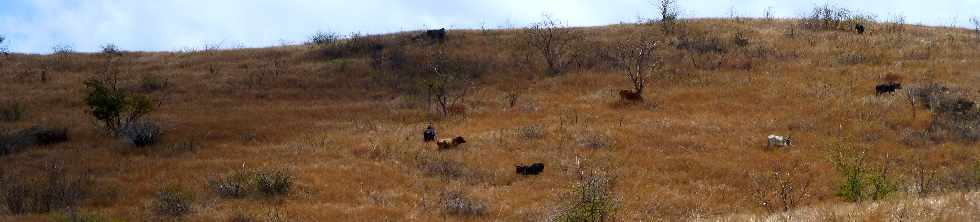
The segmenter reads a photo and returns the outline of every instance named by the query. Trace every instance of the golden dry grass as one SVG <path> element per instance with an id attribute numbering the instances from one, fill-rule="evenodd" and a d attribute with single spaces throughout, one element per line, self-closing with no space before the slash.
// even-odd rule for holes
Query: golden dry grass
<path id="1" fill-rule="evenodd" d="M 962 89 L 974 100 L 980 89 L 980 46 L 968 30 L 911 26 L 901 33 L 871 32 L 865 35 L 843 32 L 803 32 L 792 38 L 784 35 L 793 22 L 695 20 L 685 25 L 727 39 L 737 30 L 745 31 L 753 46 L 773 49 L 766 57 L 754 57 L 744 50 L 733 52 L 714 70 L 700 69 L 691 63 L 690 53 L 673 48 L 663 50 L 667 68 L 652 81 L 645 96 L 652 104 L 625 107 L 616 103 L 618 91 L 631 85 L 616 70 L 583 67 L 561 77 L 542 77 L 543 62 L 520 49 L 518 31 L 451 31 L 449 47 L 457 54 L 486 59 L 496 64 L 467 99 L 468 115 L 435 121 L 441 137 L 464 135 L 468 141 L 461 149 L 438 152 L 433 144 L 422 144 L 418 135 L 433 115 L 417 99 L 401 96 L 370 83 L 373 73 L 366 58 L 317 59 L 315 47 L 300 46 L 208 52 L 132 53 L 123 57 L 123 86 L 137 87 L 142 75 L 153 74 L 168 78 L 173 87 L 150 94 L 161 101 L 160 109 L 149 117 L 162 123 L 167 133 L 164 142 L 145 151 L 135 151 L 119 140 L 104 136 L 85 112 L 83 80 L 93 77 L 104 61 L 98 54 L 74 54 L 65 60 L 56 56 L 16 55 L 0 59 L 0 97 L 24 102 L 29 112 L 27 120 L 0 124 L 4 130 L 51 124 L 69 126 L 72 141 L 1 157 L 0 166 L 6 172 L 35 172 L 47 160 L 62 160 L 71 171 L 94 173 L 100 186 L 111 187 L 116 195 L 89 200 L 78 210 L 131 221 L 158 220 L 149 208 L 155 191 L 173 183 L 187 188 L 197 195 L 194 212 L 183 219 L 190 221 L 221 221 L 240 211 L 261 215 L 278 211 L 294 221 L 541 221 L 569 200 L 573 186 L 585 173 L 603 171 L 615 178 L 616 211 L 613 219 L 621 221 L 749 220 L 764 212 L 752 198 L 752 175 L 769 172 L 774 165 L 797 161 L 807 166 L 796 176 L 812 179 L 811 192 L 800 208 L 834 209 L 844 201 L 834 195 L 839 178 L 828 158 L 828 149 L 838 146 L 869 149 L 869 165 L 892 163 L 896 180 L 904 189 L 909 183 L 911 162 L 918 161 L 930 169 L 959 169 L 980 161 L 978 146 L 950 140 L 913 147 L 902 142 L 905 129 L 919 131 L 928 128 L 931 114 L 923 108 L 911 108 L 900 95 L 875 97 L 873 88 L 886 73 L 900 75 L 909 87 L 934 82 Z M 244 168 L 286 169 L 296 176 L 297 187 L 285 198 L 220 199 L 206 187 L 206 179 Z M 489 214 L 476 217 L 445 216 L 437 204 L 440 192 L 458 190 L 489 204 Z M 582 28 L 593 42 L 614 42 L 620 35 L 651 27 L 633 25 Z M 426 172 L 427 163 L 446 159 L 464 173 L 451 179 Z M 777 151 L 765 150 L 765 135 L 790 135 L 795 139 L 792 148 Z M 514 163 L 544 162 L 547 166 L 542 175 L 530 177 L 514 175 Z M 892 196 L 884 207 L 902 208 L 925 200 L 903 190 Z M 517 137 L 516 129 L 533 124 L 543 126 L 543 138 L 528 140 Z M 511 108 L 503 98 L 515 85 L 528 87 L 515 108 Z M 873 213 L 843 216 L 845 221 L 888 221 L 893 219 Z M 193 152 L 167 152 L 167 146 L 194 140 L 199 147 Z M 46 220 L 50 215 L 8 215 L 0 209 L 1 220 Z M 284 73 L 278 76 L 262 74 L 276 59 L 286 62 Z M 976 210 L 976 193 L 966 193 L 960 211 Z M 581 145 L 591 138 L 599 138 L 609 146 L 596 150 Z M 841 58 L 858 53 L 871 62 L 853 62 Z M 36 74 L 46 68 L 51 80 L 42 83 Z M 947 219 L 967 221 L 977 216 L 975 212 Z"/>

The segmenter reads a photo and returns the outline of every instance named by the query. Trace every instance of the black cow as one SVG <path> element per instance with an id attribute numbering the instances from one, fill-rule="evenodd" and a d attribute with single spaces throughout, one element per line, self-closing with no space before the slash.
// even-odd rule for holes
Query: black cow
<path id="1" fill-rule="evenodd" d="M 861 24 L 856 24 L 854 28 L 856 29 L 859 34 L 863 34 L 865 30 L 865 27 Z"/>
<path id="2" fill-rule="evenodd" d="M 436 136 L 436 132 L 434 128 L 430 125 L 424 130 L 423 135 L 423 140 L 424 142 L 428 142 L 435 141 Z"/>
<path id="3" fill-rule="evenodd" d="M 516 165 L 516 173 L 522 175 L 537 175 L 544 171 L 544 164 L 542 163 L 534 163 L 528 166 L 524 165 Z"/>
<path id="4" fill-rule="evenodd" d="M 892 93 L 899 89 L 901 89 L 901 84 L 892 82 L 893 83 L 888 83 L 880 84 L 875 87 L 876 95 L 879 95 L 887 93 Z"/>
<path id="5" fill-rule="evenodd" d="M 440 29 L 436 30 L 427 30 L 425 34 L 428 39 L 433 40 L 440 42 L 444 41 L 446 37 L 447 31 L 444 27 Z"/>

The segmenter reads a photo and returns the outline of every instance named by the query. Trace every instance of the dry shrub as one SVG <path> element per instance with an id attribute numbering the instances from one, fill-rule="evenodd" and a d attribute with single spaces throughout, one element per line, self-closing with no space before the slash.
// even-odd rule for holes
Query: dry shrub
<path id="1" fill-rule="evenodd" d="M 11 101 L 7 101 L 0 103 L 0 122 L 12 122 L 19 121 L 25 118 L 27 113 L 25 105 L 17 101 L 13 100 Z"/>
<path id="2" fill-rule="evenodd" d="M 93 178 L 88 174 L 71 174 L 59 163 L 47 163 L 42 174 L 29 176 L 17 175 L 3 175 L 0 179 L 0 198 L 8 211 L 14 214 L 37 213 L 44 213 L 78 206 L 82 201 L 91 196 L 93 189 L 96 184 Z"/>
<path id="3" fill-rule="evenodd" d="M 143 147 L 152 145 L 158 143 L 161 139 L 163 135 L 162 131 L 156 123 L 146 120 L 127 124 L 120 129 L 120 135 L 129 143 L 137 147 Z"/>
<path id="4" fill-rule="evenodd" d="M 762 208 L 771 213 L 782 211 L 785 212 L 800 206 L 806 205 L 808 200 L 812 196 L 810 186 L 813 182 L 809 170 L 810 166 L 798 161 L 787 164 L 775 163 L 771 170 L 761 174 L 750 173 L 749 177 L 753 179 L 752 194 L 752 198 Z"/>
<path id="5" fill-rule="evenodd" d="M 980 140 L 980 124 L 980 110 L 977 109 L 974 101 L 966 98 L 961 94 L 941 85 L 935 84 L 930 84 L 925 86 L 912 89 L 912 95 L 919 103 L 928 108 L 934 113 L 932 122 L 926 132 L 935 140 L 942 140 L 947 138 L 951 138 L 971 143 Z"/>
<path id="6" fill-rule="evenodd" d="M 611 147 L 615 144 L 615 139 L 605 133 L 589 130 L 577 134 L 576 139 L 578 144 L 584 147 L 594 149 L 601 149 Z"/>
<path id="7" fill-rule="evenodd" d="M 36 126 L 22 130 L 6 135 L 0 134 L 0 156 L 15 153 L 32 146 L 41 145 L 47 145 L 65 142 L 69 140 L 67 128 L 59 127 L 51 127 Z"/>
<path id="8" fill-rule="evenodd" d="M 575 187 L 573 195 L 566 206 L 559 209 L 548 221 L 565 222 L 575 222 L 586 221 L 590 222 L 599 221 L 612 221 L 613 215 L 617 207 L 616 201 L 612 190 L 614 180 L 608 176 L 595 173 L 585 177 Z"/>
<path id="9" fill-rule="evenodd" d="M 282 170 L 265 170 L 251 171 L 243 169 L 222 177 L 209 179 L 208 183 L 208 187 L 220 197 L 231 199 L 243 198 L 252 193 L 267 197 L 283 196 L 288 194 L 292 188 L 296 178 L 286 171 Z"/>
<path id="10" fill-rule="evenodd" d="M 546 15 L 543 21 L 532 24 L 524 30 L 524 38 L 528 45 L 544 57 L 547 64 L 547 69 L 546 73 L 550 76 L 557 76 L 565 73 L 570 63 L 571 59 L 578 49 L 575 47 L 577 42 L 582 40 L 582 36 L 579 31 L 564 24 Z"/>
<path id="11" fill-rule="evenodd" d="M 457 179 L 466 176 L 470 175 L 472 172 L 461 163 L 456 161 L 444 159 L 433 158 L 422 159 L 420 167 L 424 174 L 431 176 L 436 176 L 441 177 L 445 179 Z"/>
<path id="12" fill-rule="evenodd" d="M 546 134 L 545 127 L 541 124 L 531 124 L 516 128 L 516 132 L 518 136 L 526 140 L 535 140 L 544 138 Z"/>
<path id="13" fill-rule="evenodd" d="M 487 214 L 489 210 L 488 204 L 484 201 L 474 200 L 464 193 L 460 191 L 446 191 L 441 194 L 440 203 L 445 214 L 460 216 L 482 216 Z"/>
<path id="14" fill-rule="evenodd" d="M 253 181 L 253 175 L 247 171 L 241 170 L 242 171 L 237 171 L 228 176 L 219 178 L 209 179 L 208 183 L 208 187 L 218 195 L 219 197 L 232 199 L 245 197 L 248 193 Z"/>
<path id="15" fill-rule="evenodd" d="M 258 192 L 266 196 L 280 196 L 288 194 L 294 182 L 294 177 L 287 172 L 279 170 L 273 170 L 269 171 L 260 171 L 255 174 L 255 181 L 254 179 L 255 188 Z"/>
<path id="16" fill-rule="evenodd" d="M 176 186 L 170 186 L 157 191 L 153 205 L 153 209 L 157 215 L 172 217 L 178 217 L 183 216 L 191 212 L 194 199 L 194 197 L 192 193 Z"/>

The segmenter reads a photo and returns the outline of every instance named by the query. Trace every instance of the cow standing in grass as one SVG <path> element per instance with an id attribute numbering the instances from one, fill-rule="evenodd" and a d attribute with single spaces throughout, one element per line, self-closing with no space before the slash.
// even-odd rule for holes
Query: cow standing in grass
<path id="1" fill-rule="evenodd" d="M 519 164 L 515 166 L 516 168 L 516 173 L 522 175 L 537 175 L 544 171 L 544 164 L 542 163 L 534 163 L 530 165 L 521 165 Z"/>
<path id="2" fill-rule="evenodd" d="M 440 139 L 437 143 L 437 145 L 439 150 L 450 149 L 458 146 L 466 142 L 464 138 L 460 136 L 458 136 L 454 138 L 450 138 Z"/>
<path id="3" fill-rule="evenodd" d="M 433 128 L 431 124 L 429 124 L 423 133 L 423 140 L 424 142 L 428 142 L 435 141 L 436 136 L 436 132 L 434 128 Z"/>

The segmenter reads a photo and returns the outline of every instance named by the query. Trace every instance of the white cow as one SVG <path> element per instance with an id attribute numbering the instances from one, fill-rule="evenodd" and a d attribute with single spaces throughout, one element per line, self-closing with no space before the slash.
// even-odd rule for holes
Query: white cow
<path id="1" fill-rule="evenodd" d="M 784 137 L 784 136 L 773 135 L 769 135 L 768 138 L 768 147 L 770 148 L 774 146 L 777 147 L 783 147 L 792 145 L 792 141 L 788 136 Z"/>

